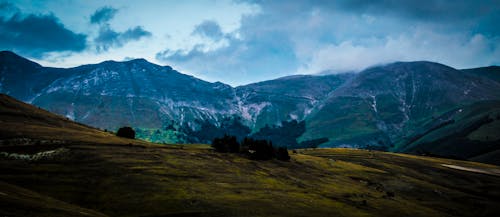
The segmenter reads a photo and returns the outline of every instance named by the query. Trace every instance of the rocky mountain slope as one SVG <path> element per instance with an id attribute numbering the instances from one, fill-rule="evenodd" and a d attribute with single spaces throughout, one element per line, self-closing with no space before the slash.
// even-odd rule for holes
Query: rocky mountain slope
<path id="1" fill-rule="evenodd" d="M 370 68 L 358 73 L 315 76 L 292 76 L 237 87 L 233 87 L 219 82 L 211 83 L 180 73 L 167 66 L 159 66 L 140 59 L 122 62 L 108 61 L 96 64 L 65 69 L 44 67 L 9 52 L 0 52 L 0 91 L 53 112 L 63 115 L 73 120 L 103 129 L 115 130 L 123 125 L 130 125 L 137 129 L 139 137 L 158 142 L 200 142 L 205 140 L 187 140 L 198 136 L 203 129 L 231 128 L 244 125 L 251 129 L 238 131 L 256 133 L 261 129 L 277 129 L 286 121 L 305 121 L 305 131 L 298 139 L 297 143 L 321 139 L 323 147 L 342 146 L 381 149 L 395 148 L 403 139 L 419 130 L 423 123 L 452 109 L 480 101 L 500 99 L 500 84 L 495 77 L 498 66 L 467 70 L 457 70 L 441 64 L 430 62 L 400 62 Z"/>
<path id="2" fill-rule="evenodd" d="M 314 137 L 322 136 L 330 138 L 332 145 L 356 145 L 360 147 L 367 145 L 367 140 L 371 146 L 386 146 L 392 143 L 396 143 L 403 136 L 413 132 L 414 128 L 420 126 L 422 121 L 430 117 L 439 115 L 454 107 L 485 100 L 500 99 L 500 84 L 489 78 L 463 72 L 441 64 L 429 62 L 399 62 L 392 64 L 370 68 L 361 72 L 353 79 L 345 83 L 328 97 L 306 120 L 308 130 L 302 137 L 308 139 Z"/>

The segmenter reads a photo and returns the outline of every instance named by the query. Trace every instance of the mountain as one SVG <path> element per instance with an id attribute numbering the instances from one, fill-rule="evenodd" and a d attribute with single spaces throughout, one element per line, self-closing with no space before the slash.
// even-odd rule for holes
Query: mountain
<path id="1" fill-rule="evenodd" d="M 89 65 L 68 69 L 67 76 L 62 76 L 40 91 L 33 100 L 32 103 L 60 114 L 64 114 L 74 120 L 89 124 L 101 128 L 116 129 L 117 126 L 127 125 L 150 128 L 160 128 L 171 120 L 179 120 L 181 124 L 192 122 L 196 118 L 217 121 L 221 116 L 234 114 L 234 92 L 230 86 L 219 83 L 209 83 L 178 72 L 169 67 L 164 67 L 152 64 L 144 60 L 139 59 L 125 62 L 107 61 L 99 64 Z"/>
<path id="2" fill-rule="evenodd" d="M 495 216 L 500 210 L 498 203 L 500 199 L 500 167 L 480 163 L 385 152 L 351 149 L 302 149 L 290 154 L 291 161 L 267 160 L 251 160 L 243 154 L 217 153 L 206 145 L 158 145 L 139 140 L 126 139 L 80 124 L 4 95 L 0 96 L 0 216 L 18 217 L 33 216 L 83 216 L 157 217 L 164 216 L 233 216 L 237 217 L 266 216 L 344 216 L 348 217 L 371 216 L 379 217 L 406 216 L 424 217 L 433 216 L 467 216 L 482 217 Z"/>
<path id="3" fill-rule="evenodd" d="M 365 147 L 366 145 L 386 147 L 398 141 L 403 136 L 412 132 L 416 126 L 420 126 L 422 121 L 429 117 L 436 116 L 454 107 L 484 100 L 500 99 L 500 84 L 488 78 L 464 72 L 441 64 L 423 61 L 425 62 L 401 62 L 370 68 L 361 72 L 354 78 L 345 83 L 327 98 L 324 103 L 315 110 L 306 120 L 308 130 L 301 139 L 310 139 L 316 137 L 330 137 L 330 146 L 344 145 L 359 147 Z"/>
<path id="4" fill-rule="evenodd" d="M 413 134 L 409 136 L 398 145 L 398 150 L 403 152 L 467 160 L 471 160 L 500 165 L 500 133 L 500 101 L 482 101 L 473 104 L 453 109 L 428 121 Z"/>
<path id="5" fill-rule="evenodd" d="M 483 67 L 468 69 L 464 69 L 460 71 L 462 71 L 476 75 L 489 78 L 497 82 L 500 82 L 500 66 L 490 66 L 488 67 Z"/>
<path id="6" fill-rule="evenodd" d="M 316 146 L 319 141 L 321 147 L 336 147 L 340 146 L 397 151 L 407 138 L 426 129 L 421 129 L 427 123 L 451 110 L 478 102 L 492 100 L 500 100 L 500 84 L 497 79 L 498 66 L 464 70 L 459 70 L 437 63 L 423 61 L 415 62 L 398 62 L 369 68 L 358 73 L 319 75 L 297 75 L 235 87 L 218 82 L 210 83 L 179 72 L 168 66 L 159 66 L 140 59 L 121 62 L 111 61 L 65 69 L 44 67 L 5 50 L 0 53 L 0 92 L 7 93 L 24 101 L 93 127 L 111 130 L 127 125 L 133 126 L 137 130 L 138 137 L 150 141 L 168 143 L 208 143 L 214 137 L 226 134 L 237 134 L 238 138 L 253 136 L 260 138 L 290 137 L 274 143 L 279 146 L 300 147 L 302 143 Z"/>
<path id="7" fill-rule="evenodd" d="M 265 81 L 237 87 L 235 89 L 241 103 L 242 112 L 242 116 L 251 120 L 253 124 L 252 128 L 257 130 L 263 127 L 267 124 L 279 124 L 284 120 L 304 120 L 316 106 L 322 103 L 322 100 L 346 81 L 354 76 L 354 74 L 341 74 L 339 75 L 316 76 L 308 75 L 298 75 L 285 77 L 273 80 Z"/>
<path id="8" fill-rule="evenodd" d="M 46 67 L 43 67 L 36 63 L 19 56 L 14 53 L 7 51 L 0 51 L 0 92 L 13 95 L 24 101 L 31 102 L 35 96 L 52 82 L 63 75 L 64 70 Z"/>
<path id="9" fill-rule="evenodd" d="M 118 127 L 128 125 L 141 128 L 162 129 L 173 121 L 180 125 L 193 125 L 195 120 L 208 120 L 215 123 L 225 116 L 231 116 L 237 112 L 234 89 L 229 86 L 219 82 L 211 83 L 178 72 L 167 66 L 163 67 L 150 63 L 143 59 L 139 59 L 123 62 L 107 61 L 97 64 L 65 69 L 46 68 L 9 52 L 1 52 L 0 59 L 1 91 L 12 95 L 25 101 L 80 122 L 104 129 L 116 130 Z"/>
<path id="10" fill-rule="evenodd" d="M 143 59 L 139 59 L 122 62 L 111 61 L 65 69 L 43 67 L 8 51 L 0 53 L 0 59 L 5 60 L 0 63 L 2 91 L 22 100 L 67 117 L 73 120 L 104 129 L 116 130 L 119 126 L 130 125 L 138 129 L 139 135 L 157 142 L 166 137 L 168 142 L 186 142 L 185 133 L 200 129 L 206 122 L 219 128 L 226 119 L 235 117 L 243 123 L 256 131 L 262 126 L 279 124 L 283 121 L 295 119 L 303 120 L 310 110 L 324 97 L 346 80 L 351 75 L 327 76 L 298 76 L 279 79 L 235 88 L 219 82 L 211 83 L 178 72 L 167 66 L 160 66 L 150 63 Z"/>

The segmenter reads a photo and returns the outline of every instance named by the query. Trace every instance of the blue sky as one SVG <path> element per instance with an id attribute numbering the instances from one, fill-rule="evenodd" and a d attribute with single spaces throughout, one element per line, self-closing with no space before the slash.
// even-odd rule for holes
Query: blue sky
<path id="1" fill-rule="evenodd" d="M 210 81 L 221 81 L 235 86 L 295 74 L 336 73 L 348 71 L 357 71 L 373 65 L 397 61 L 429 60 L 438 62 L 458 68 L 466 68 L 500 64 L 500 0 L 467 1 L 427 0 L 351 0 L 267 1 L 253 0 L 159 1 L 147 0 L 73 1 L 69 0 L 33 1 L 26 0 L 0 1 L 0 50 L 11 50 L 46 66 L 69 67 L 112 59 L 120 61 L 135 58 L 144 58 L 151 62 L 163 65 L 169 65 L 182 72 Z"/>

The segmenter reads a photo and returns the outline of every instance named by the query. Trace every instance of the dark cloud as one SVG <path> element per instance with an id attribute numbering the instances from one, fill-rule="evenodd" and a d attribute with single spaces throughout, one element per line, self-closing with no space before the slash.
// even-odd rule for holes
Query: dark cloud
<path id="1" fill-rule="evenodd" d="M 85 49 L 86 45 L 86 35 L 75 33 L 68 29 L 60 22 L 58 18 L 51 14 L 47 15 L 36 15 L 34 14 L 24 15 L 20 13 L 16 13 L 10 17 L 1 16 L 0 21 L 0 45 L 1 49 L 7 49 L 22 53 L 24 55 L 35 57 L 42 57 L 46 52 L 61 51 L 81 51 Z"/>
<path id="2" fill-rule="evenodd" d="M 115 15 L 118 11 L 117 9 L 108 6 L 100 8 L 93 13 L 90 18 L 90 22 L 93 24 L 98 24 L 105 23 L 111 20 Z"/>
<path id="3" fill-rule="evenodd" d="M 141 26 L 137 26 L 129 29 L 124 32 L 117 32 L 110 28 L 109 24 L 101 25 L 98 36 L 94 40 L 95 44 L 96 42 L 96 47 L 98 51 L 105 51 L 112 47 L 121 47 L 125 44 L 131 41 L 139 40 L 144 37 L 150 37 L 152 34 L 148 31 L 144 30 Z"/>
<path id="4" fill-rule="evenodd" d="M 134 40 L 138 40 L 143 37 L 149 37 L 152 35 L 151 32 L 145 30 L 140 26 L 136 26 L 136 27 L 129 29 L 121 34 L 121 36 L 122 40 L 127 41 Z"/>
<path id="5" fill-rule="evenodd" d="M 0 15 L 3 15 L 3 13 L 10 12 L 18 12 L 18 8 L 16 7 L 12 4 L 8 2 L 0 2 Z"/>
<path id="6" fill-rule="evenodd" d="M 90 22 L 93 24 L 99 24 L 99 31 L 98 35 L 94 40 L 96 46 L 97 52 L 106 51 L 110 48 L 115 47 L 120 47 L 124 46 L 127 42 L 139 40 L 144 37 L 151 37 L 152 33 L 143 29 L 143 27 L 139 26 L 134 27 L 130 28 L 123 32 L 118 32 L 112 29 L 109 22 L 115 15 L 118 11 L 117 9 L 107 6 L 97 9 L 91 17 Z"/>
<path id="7" fill-rule="evenodd" d="M 194 35 L 201 35 L 199 36 L 210 38 L 217 41 L 223 38 L 224 35 L 219 24 L 217 22 L 210 20 L 206 20 L 201 23 L 195 27 L 194 31 L 191 33 Z"/>
<path id="8" fill-rule="evenodd" d="M 337 9 L 347 11 L 359 13 L 382 14 L 386 14 L 425 20 L 442 21 L 457 21 L 476 18 L 491 14 L 498 13 L 500 6 L 500 0 L 483 0 L 479 1 L 461 0 L 450 1 L 440 0 L 429 0 L 425 1 L 417 0 L 408 0 L 404 1 L 396 0 L 353 0 L 325 1 L 321 0 L 314 2 L 319 6 L 326 6 Z"/>

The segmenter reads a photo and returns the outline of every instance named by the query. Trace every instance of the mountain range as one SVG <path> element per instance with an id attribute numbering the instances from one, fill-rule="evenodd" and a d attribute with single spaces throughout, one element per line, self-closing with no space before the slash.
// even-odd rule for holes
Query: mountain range
<path id="1" fill-rule="evenodd" d="M 463 130 L 462 137 L 467 138 L 475 144 L 487 141 L 489 145 L 477 155 L 498 151 L 499 138 L 469 137 L 473 132 L 485 128 L 499 129 L 495 115 L 500 107 L 496 100 L 500 100 L 500 67 L 495 66 L 461 70 L 437 63 L 424 61 L 414 62 L 399 62 L 372 67 L 357 73 L 321 75 L 297 75 L 235 87 L 219 82 L 211 83 L 179 72 L 168 66 L 160 66 L 141 59 L 120 62 L 110 61 L 71 68 L 59 68 L 45 67 L 8 51 L 1 51 L 0 56 L 0 92 L 82 123 L 98 128 L 112 130 L 128 125 L 136 129 L 140 138 L 156 142 L 208 142 L 210 137 L 195 136 L 207 131 L 211 135 L 220 135 L 229 129 L 240 128 L 241 136 L 268 135 L 271 131 L 286 136 L 292 125 L 297 127 L 291 141 L 296 141 L 295 146 L 313 141 L 321 141 L 320 147 L 336 147 L 340 146 L 435 154 L 428 144 L 450 137 L 450 133 L 436 133 L 437 137 L 431 141 L 420 139 L 447 126 L 453 132 Z M 472 118 L 459 116 L 469 110 L 480 117 Z M 472 158 L 476 156 L 452 155 L 456 157 Z M 476 119 L 487 119 L 491 121 L 474 122 Z M 441 156 L 449 152 L 439 152 Z M 473 106 L 480 102 L 482 106 Z"/>

